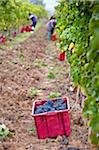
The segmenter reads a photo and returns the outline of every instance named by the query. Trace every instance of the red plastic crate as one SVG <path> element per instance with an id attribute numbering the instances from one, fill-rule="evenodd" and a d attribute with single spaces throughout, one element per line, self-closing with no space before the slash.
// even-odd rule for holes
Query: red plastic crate
<path id="1" fill-rule="evenodd" d="M 69 136 L 71 132 L 70 125 L 69 111 L 70 107 L 69 108 L 69 103 L 68 98 L 62 98 L 67 105 L 68 109 L 65 110 L 61 110 L 57 111 L 57 110 L 53 112 L 49 112 L 37 114 L 34 113 L 37 106 L 43 105 L 47 100 L 39 101 L 37 101 L 33 102 L 32 115 L 34 118 L 35 123 L 37 131 L 38 138 L 41 139 L 56 137 L 59 135 L 64 135 Z M 54 101 L 57 99 L 51 99 Z"/>
<path id="2" fill-rule="evenodd" d="M 0 43 L 5 44 L 6 40 L 6 37 L 2 35 L 0 38 Z"/>
<path id="3" fill-rule="evenodd" d="M 51 41 L 56 41 L 57 39 L 56 35 L 52 35 L 51 39 L 53 40 Z"/>
<path id="4" fill-rule="evenodd" d="M 23 26 L 21 29 L 21 33 L 26 32 L 31 32 L 32 31 L 32 27 L 30 26 Z"/>
<path id="5" fill-rule="evenodd" d="M 65 61 L 66 55 L 65 57 L 65 52 L 63 52 L 59 54 L 58 59 L 61 61 Z"/>
<path id="6" fill-rule="evenodd" d="M 30 26 L 26 26 L 25 28 L 26 32 L 28 32 L 32 31 L 32 27 Z"/>

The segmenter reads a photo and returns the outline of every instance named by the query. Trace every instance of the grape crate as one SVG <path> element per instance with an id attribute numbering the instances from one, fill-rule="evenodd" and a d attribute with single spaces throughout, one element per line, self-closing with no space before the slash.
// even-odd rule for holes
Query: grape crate
<path id="1" fill-rule="evenodd" d="M 70 126 L 69 109 L 69 103 L 68 98 L 57 98 L 55 99 L 46 100 L 40 101 L 35 101 L 33 104 L 32 112 L 32 116 L 34 117 L 35 124 L 37 132 L 38 138 L 42 139 L 56 137 L 59 135 L 64 135 L 69 136 L 71 132 Z"/>

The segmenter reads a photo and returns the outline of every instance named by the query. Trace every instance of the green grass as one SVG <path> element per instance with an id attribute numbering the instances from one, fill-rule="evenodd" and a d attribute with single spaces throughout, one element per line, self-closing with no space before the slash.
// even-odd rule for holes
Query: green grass
<path id="1" fill-rule="evenodd" d="M 25 58 L 24 54 L 21 50 L 18 54 L 18 56 L 21 62 L 23 62 Z"/>
<path id="2" fill-rule="evenodd" d="M 36 88 L 33 87 L 29 89 L 28 93 L 29 97 L 34 98 L 36 95 L 37 97 L 37 93 L 38 94 L 40 90 L 39 90 Z"/>
<path id="3" fill-rule="evenodd" d="M 55 79 L 55 75 L 51 72 L 49 72 L 47 76 L 49 79 Z"/>
<path id="4" fill-rule="evenodd" d="M 28 129 L 29 132 L 34 133 L 35 132 L 35 128 L 32 128 Z"/>
<path id="5" fill-rule="evenodd" d="M 46 63 L 42 62 L 41 66 L 44 67 L 48 66 Z"/>
<path id="6" fill-rule="evenodd" d="M 43 60 L 37 59 L 36 61 L 35 59 L 34 66 L 39 68 L 48 66 Z"/>
<path id="7" fill-rule="evenodd" d="M 6 138 L 4 137 L 10 136 L 11 132 L 10 132 L 9 128 L 6 127 L 5 124 L 0 124 L 0 137 L 2 138 Z"/>
<path id="8" fill-rule="evenodd" d="M 60 94 L 62 93 L 56 92 L 51 92 L 48 96 L 48 98 L 55 98 L 63 96 Z"/>
<path id="9" fill-rule="evenodd" d="M 13 46 L 14 46 L 22 42 L 28 38 L 31 34 L 30 32 L 27 32 L 23 33 L 19 33 L 12 41 L 8 41 L 8 43 L 7 41 L 8 47 L 13 48 Z"/>

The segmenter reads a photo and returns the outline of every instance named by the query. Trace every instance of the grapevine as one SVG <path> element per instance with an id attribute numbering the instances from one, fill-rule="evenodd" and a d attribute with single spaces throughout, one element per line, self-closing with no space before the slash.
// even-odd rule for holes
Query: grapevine
<path id="1" fill-rule="evenodd" d="M 6 31 L 10 33 L 11 30 L 14 30 L 19 28 L 19 27 L 30 23 L 27 19 L 29 12 L 31 12 L 35 14 L 35 15 L 39 17 L 37 18 L 41 18 L 48 15 L 47 14 L 47 13 L 43 6 L 39 5 L 36 5 L 31 3 L 27 0 L 24 1 L 20 0 L 0 0 L 0 33 L 3 33 L 3 35 Z"/>
<path id="2" fill-rule="evenodd" d="M 90 137 L 92 144 L 95 144 L 99 146 L 99 94 L 99 61 L 98 63 L 99 57 L 99 44 L 98 40 L 99 34 L 99 2 L 97 1 L 88 1 L 84 0 L 84 1 L 71 0 L 65 1 L 67 0 L 60 0 L 59 4 L 56 8 L 57 24 L 57 31 L 61 42 L 59 44 L 59 48 L 65 51 L 66 51 L 67 59 L 70 64 L 71 70 L 71 75 L 74 82 L 75 87 L 76 87 L 80 86 L 83 93 L 87 98 L 85 101 L 85 103 L 83 111 L 84 116 L 88 118 L 89 121 L 88 124 L 92 131 Z"/>

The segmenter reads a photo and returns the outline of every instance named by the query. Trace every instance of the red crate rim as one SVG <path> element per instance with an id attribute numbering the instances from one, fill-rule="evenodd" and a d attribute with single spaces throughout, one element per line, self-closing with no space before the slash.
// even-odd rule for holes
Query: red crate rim
<path id="1" fill-rule="evenodd" d="M 51 115 L 55 115 L 55 113 L 61 113 L 66 112 L 70 110 L 69 100 L 68 97 L 57 97 L 67 101 L 67 103 L 68 109 L 62 110 L 56 110 L 53 112 L 47 112 L 36 114 L 34 112 L 35 108 L 35 104 L 37 103 L 44 102 L 45 102 L 49 99 L 41 100 L 43 101 L 36 100 L 33 102 L 32 113 L 33 118 L 34 117 L 36 116 L 40 116 L 44 115 L 42 116 L 47 115 L 45 116 Z M 56 100 L 58 98 L 52 98 L 49 100 Z"/>

